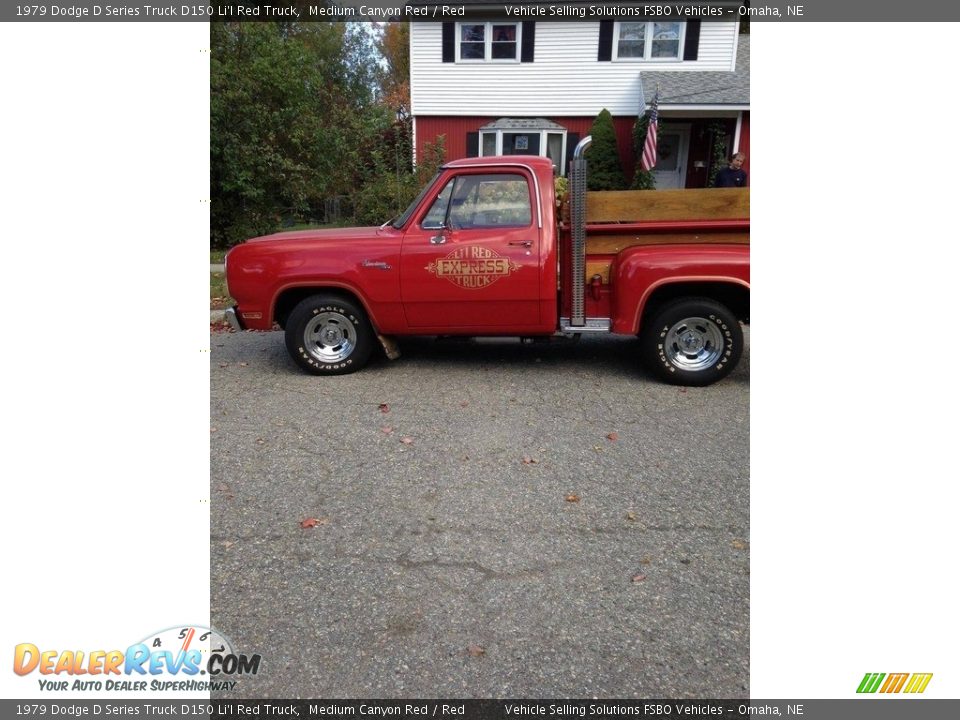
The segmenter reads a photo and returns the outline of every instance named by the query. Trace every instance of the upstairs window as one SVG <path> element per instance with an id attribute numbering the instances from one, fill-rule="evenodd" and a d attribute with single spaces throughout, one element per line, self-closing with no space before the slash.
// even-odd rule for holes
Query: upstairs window
<path id="1" fill-rule="evenodd" d="M 683 30 L 685 24 L 678 22 L 617 22 L 614 34 L 614 59 L 636 61 L 655 61 L 676 60 L 682 58 Z"/>
<path id="2" fill-rule="evenodd" d="M 517 23 L 485 22 L 487 23 L 457 23 L 457 60 L 463 62 L 520 62 L 520 46 L 521 24 Z"/>

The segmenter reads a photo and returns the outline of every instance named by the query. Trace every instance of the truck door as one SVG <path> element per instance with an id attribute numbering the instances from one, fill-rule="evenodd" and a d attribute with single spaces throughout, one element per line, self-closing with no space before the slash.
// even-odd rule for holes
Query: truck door
<path id="1" fill-rule="evenodd" d="M 517 332 L 537 326 L 540 321 L 540 271 L 541 231 L 536 200 L 530 174 L 518 168 L 493 171 L 483 167 L 452 170 L 434 201 L 425 205 L 413 220 L 403 239 L 401 262 L 401 295 L 408 324 L 412 328 L 436 332 L 490 328 L 501 332 Z"/>

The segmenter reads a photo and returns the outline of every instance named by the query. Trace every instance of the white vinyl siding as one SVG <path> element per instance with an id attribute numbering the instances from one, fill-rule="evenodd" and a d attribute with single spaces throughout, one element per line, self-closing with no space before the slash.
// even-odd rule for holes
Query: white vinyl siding
<path id="1" fill-rule="evenodd" d="M 411 23 L 411 93 L 412 113 L 416 115 L 485 115 L 531 117 L 568 116 L 574 115 L 595 116 L 604 106 L 614 115 L 637 114 L 640 96 L 639 63 L 598 61 L 599 22 L 537 22 L 534 62 L 497 65 L 490 63 L 442 63 L 442 23 Z M 656 71 L 730 71 L 734 69 L 738 22 L 702 22 L 697 61 L 662 61 L 655 64 Z"/>

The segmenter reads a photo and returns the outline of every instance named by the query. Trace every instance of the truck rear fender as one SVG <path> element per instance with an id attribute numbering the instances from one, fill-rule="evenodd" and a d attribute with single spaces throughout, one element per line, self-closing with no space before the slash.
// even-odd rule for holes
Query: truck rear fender
<path id="1" fill-rule="evenodd" d="M 749 319 L 749 246 L 685 246 L 675 245 L 652 248 L 632 248 L 620 253 L 611 268 L 611 282 L 614 296 L 612 331 L 621 334 L 637 334 L 644 320 L 668 302 L 681 297 L 703 297 L 712 299 L 725 305 L 741 320 Z"/>

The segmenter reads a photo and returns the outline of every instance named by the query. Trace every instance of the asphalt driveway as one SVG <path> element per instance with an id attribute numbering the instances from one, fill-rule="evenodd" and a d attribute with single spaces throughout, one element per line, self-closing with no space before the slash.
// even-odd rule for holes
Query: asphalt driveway
<path id="1" fill-rule="evenodd" d="M 259 674 L 241 679 L 231 697 L 377 698 L 450 697 L 746 697 L 749 688 L 749 342 L 741 365 L 727 380 L 708 388 L 679 388 L 658 383 L 637 367 L 635 340 L 587 338 L 578 344 L 521 345 L 516 341 L 405 341 L 399 361 L 376 360 L 357 375 L 321 378 L 305 375 L 287 358 L 280 333 L 211 334 L 211 622 L 243 651 L 263 655 Z"/>

